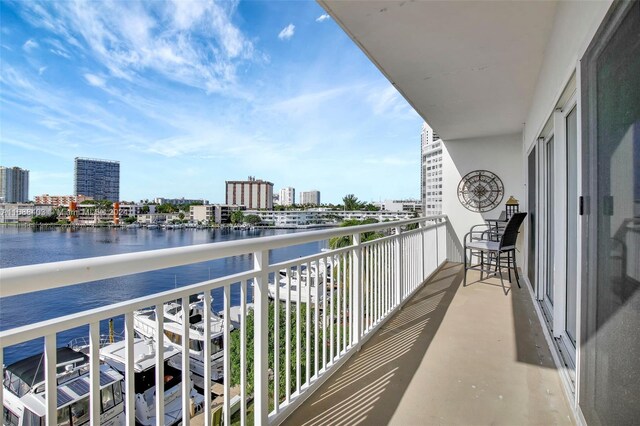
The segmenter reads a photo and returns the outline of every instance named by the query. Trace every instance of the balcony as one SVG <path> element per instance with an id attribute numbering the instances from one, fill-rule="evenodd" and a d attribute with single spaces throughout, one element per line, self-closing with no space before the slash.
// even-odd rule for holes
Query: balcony
<path id="1" fill-rule="evenodd" d="M 479 282 L 479 272 L 469 272 L 470 286 L 462 287 L 462 266 L 456 263 L 446 263 L 416 293 L 357 353 L 285 421 L 285 425 L 354 424 L 388 424 L 405 425 L 428 424 L 464 425 L 475 424 L 574 424 L 573 415 L 564 395 L 561 382 L 533 306 L 529 290 L 512 285 L 506 298 L 496 277 Z"/>
<path id="2" fill-rule="evenodd" d="M 350 423 L 355 419 L 408 424 L 427 418 L 445 423 L 476 421 L 504 423 L 571 423 L 569 412 L 539 324 L 535 322 L 529 290 L 514 288 L 507 297 L 490 280 L 461 288 L 459 259 L 461 249 L 446 215 L 409 220 L 120 255 L 4 269 L 0 297 L 4 297 L 209 260 L 248 255 L 253 258 L 253 269 L 161 293 L 0 332 L 0 349 L 44 337 L 43 418 L 52 419 L 61 407 L 56 368 L 56 334 L 80 326 L 89 326 L 87 389 L 91 416 L 101 412 L 101 363 L 106 357 L 101 348 L 100 323 L 115 317 L 124 317 L 124 340 L 121 344 L 124 405 L 127 425 L 136 423 L 134 378 L 143 360 L 134 339 L 134 312 L 147 308 L 155 309 L 152 326 L 159 335 L 165 330 L 167 305 L 180 306 L 185 313 L 195 297 L 210 307 L 212 290 L 224 290 L 222 377 L 212 384 L 217 393 L 203 392 L 193 424 L 220 418 L 224 424 L 231 424 L 233 410 L 243 425 L 250 411 L 256 424 L 305 423 L 330 418 Z M 187 320 L 169 348 L 166 341 L 150 343 L 155 367 L 154 418 L 165 418 L 165 355 L 181 352 L 181 371 L 191 370 L 189 348 L 180 337 L 190 332 Z M 269 264 L 269 250 L 333 238 L 338 238 L 346 246 L 293 260 Z M 183 425 L 192 421 L 194 398 L 180 396 Z M 232 363 L 231 333 L 239 333 L 240 354 L 237 363 Z M 202 384 L 216 378 L 212 364 L 204 363 Z M 204 335 L 212 335 L 211 310 L 204 309 Z M 181 395 L 193 395 L 189 376 L 182 374 Z M 204 359 L 211 359 L 213 340 L 204 339 Z M 240 306 L 232 306 L 231 292 L 240 289 Z M 278 309 L 268 299 L 283 300 Z M 234 370 L 239 374 L 238 383 L 231 383 Z M 234 332 L 232 312 L 237 313 Z"/>

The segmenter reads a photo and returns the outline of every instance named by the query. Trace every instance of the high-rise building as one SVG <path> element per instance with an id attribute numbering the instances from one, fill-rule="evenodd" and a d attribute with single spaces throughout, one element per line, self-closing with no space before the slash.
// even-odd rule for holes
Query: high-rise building
<path id="1" fill-rule="evenodd" d="M 244 206 L 248 209 L 273 209 L 273 183 L 250 176 L 247 181 L 226 181 L 226 199 L 225 204 L 232 205 L 240 205 Z"/>
<path id="2" fill-rule="evenodd" d="M 314 190 L 310 190 L 312 191 L 302 191 L 300 194 L 300 204 L 303 205 L 319 205 L 321 204 L 320 199 L 320 191 Z"/>
<path id="3" fill-rule="evenodd" d="M 22 169 L 18 167 L 6 167 L 0 166 L 0 202 L 11 203 L 16 203 L 27 202 L 29 198 L 29 170 Z"/>
<path id="4" fill-rule="evenodd" d="M 425 121 L 422 126 L 421 137 L 421 192 L 422 210 L 425 216 L 439 215 L 442 214 L 442 197 L 443 165 L 442 161 L 443 157 L 443 143 L 440 138 Z"/>
<path id="5" fill-rule="evenodd" d="M 279 192 L 279 201 L 280 205 L 285 206 L 290 206 L 295 204 L 295 188 L 291 187 L 284 187 L 286 188 L 282 188 Z"/>
<path id="6" fill-rule="evenodd" d="M 75 157 L 74 182 L 74 193 L 76 196 L 81 195 L 91 197 L 96 200 L 108 200 L 114 202 L 119 201 L 120 167 L 120 163 L 117 161 L 83 158 Z"/>

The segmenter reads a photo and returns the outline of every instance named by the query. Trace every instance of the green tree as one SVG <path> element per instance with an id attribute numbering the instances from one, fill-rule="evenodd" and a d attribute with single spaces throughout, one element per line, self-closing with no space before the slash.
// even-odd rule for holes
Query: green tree
<path id="1" fill-rule="evenodd" d="M 274 338 L 275 308 L 279 309 L 279 371 L 279 397 L 283 398 L 286 391 L 286 369 L 289 369 L 292 379 L 291 387 L 292 392 L 296 385 L 295 381 L 296 373 L 296 364 L 285 365 L 286 337 L 285 329 L 286 325 L 286 313 L 285 304 L 269 301 L 268 310 L 268 328 L 269 332 L 268 365 L 273 372 L 274 366 Z M 254 345 L 253 341 L 254 333 L 254 310 L 249 308 L 246 319 L 246 367 L 247 393 L 252 395 L 254 387 Z M 230 338 L 231 376 L 231 387 L 240 383 L 240 332 L 232 332 Z M 300 354 L 301 360 L 300 367 L 302 380 L 305 381 L 305 375 L 307 362 L 306 355 L 306 314 L 307 304 L 303 303 L 300 307 L 301 313 L 300 333 L 301 341 L 301 349 Z M 290 315 L 290 337 L 291 359 L 296 360 L 296 307 L 292 303 Z M 315 329 L 312 316 L 312 321 L 310 325 L 310 343 L 315 342 Z M 315 354 L 312 349 L 310 358 L 311 374 L 313 375 L 314 358 Z M 273 385 L 269 384 L 270 397 L 273 397 Z"/>
<path id="2" fill-rule="evenodd" d="M 375 204 L 369 203 L 367 203 L 363 205 L 362 209 L 366 211 L 380 211 L 380 207 L 373 205 Z"/>
<path id="3" fill-rule="evenodd" d="M 230 219 L 231 223 L 236 224 L 241 224 L 244 218 L 244 213 L 240 210 L 236 210 L 231 214 Z"/>
<path id="4" fill-rule="evenodd" d="M 345 210 L 350 211 L 360 210 L 362 206 L 362 204 L 354 194 L 348 194 L 343 198 L 343 202 L 344 208 Z"/>
<path id="5" fill-rule="evenodd" d="M 329 239 L 329 248 L 334 249 L 345 247 L 352 245 L 352 235 L 347 235 L 349 236 L 336 237 Z M 352 219 L 348 219 L 344 221 L 340 224 L 340 227 L 346 227 L 364 225 L 378 223 L 377 219 L 370 218 L 362 220 Z M 361 234 L 361 242 L 365 242 L 380 238 L 384 236 L 381 232 L 365 232 Z"/>
<path id="6" fill-rule="evenodd" d="M 185 216 L 186 215 L 182 212 L 180 212 L 178 216 L 180 220 L 184 220 Z"/>
<path id="7" fill-rule="evenodd" d="M 136 222 L 136 217 L 132 216 L 126 216 L 128 217 L 124 218 L 124 222 L 127 224 L 132 224 Z"/>
<path id="8" fill-rule="evenodd" d="M 248 215 L 244 216 L 243 221 L 245 223 L 252 225 L 256 225 L 261 223 L 262 221 L 263 220 L 259 217 L 261 216 L 250 214 L 252 215 Z"/>
<path id="9" fill-rule="evenodd" d="M 166 203 L 158 206 L 157 205 L 156 211 L 157 213 L 161 213 L 165 214 L 178 212 L 178 208 L 175 205 Z"/>
<path id="10" fill-rule="evenodd" d="M 52 213 L 52 214 L 45 216 L 33 216 L 31 220 L 32 223 L 37 224 L 44 224 L 57 223 L 58 221 L 57 215 L 56 213 Z"/>
<path id="11" fill-rule="evenodd" d="M 413 223 L 406 226 L 406 230 L 413 230 L 418 228 L 419 226 L 419 224 L 417 223 Z M 412 218 L 418 218 L 419 216 L 419 215 L 415 210 L 412 214 Z"/>
<path id="12" fill-rule="evenodd" d="M 150 210 L 150 209 L 149 205 L 145 205 L 140 209 L 140 213 L 143 214 L 149 214 Z"/>

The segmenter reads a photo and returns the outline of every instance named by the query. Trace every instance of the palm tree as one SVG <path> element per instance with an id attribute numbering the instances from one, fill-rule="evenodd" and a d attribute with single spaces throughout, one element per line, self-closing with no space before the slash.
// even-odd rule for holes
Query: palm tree
<path id="1" fill-rule="evenodd" d="M 343 199 L 344 209 L 350 211 L 359 210 L 362 206 L 362 204 L 354 194 L 347 194 Z"/>

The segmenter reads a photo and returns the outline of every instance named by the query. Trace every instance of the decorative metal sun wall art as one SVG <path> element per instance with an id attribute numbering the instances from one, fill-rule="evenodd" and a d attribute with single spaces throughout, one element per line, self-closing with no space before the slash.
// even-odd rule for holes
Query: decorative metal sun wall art
<path id="1" fill-rule="evenodd" d="M 504 188 L 503 183 L 499 177 L 490 171 L 484 170 L 476 170 L 469 173 L 462 178 L 458 186 L 458 198 L 462 205 L 469 210 L 475 212 L 484 212 L 492 210 L 500 204 L 504 196 Z"/>

